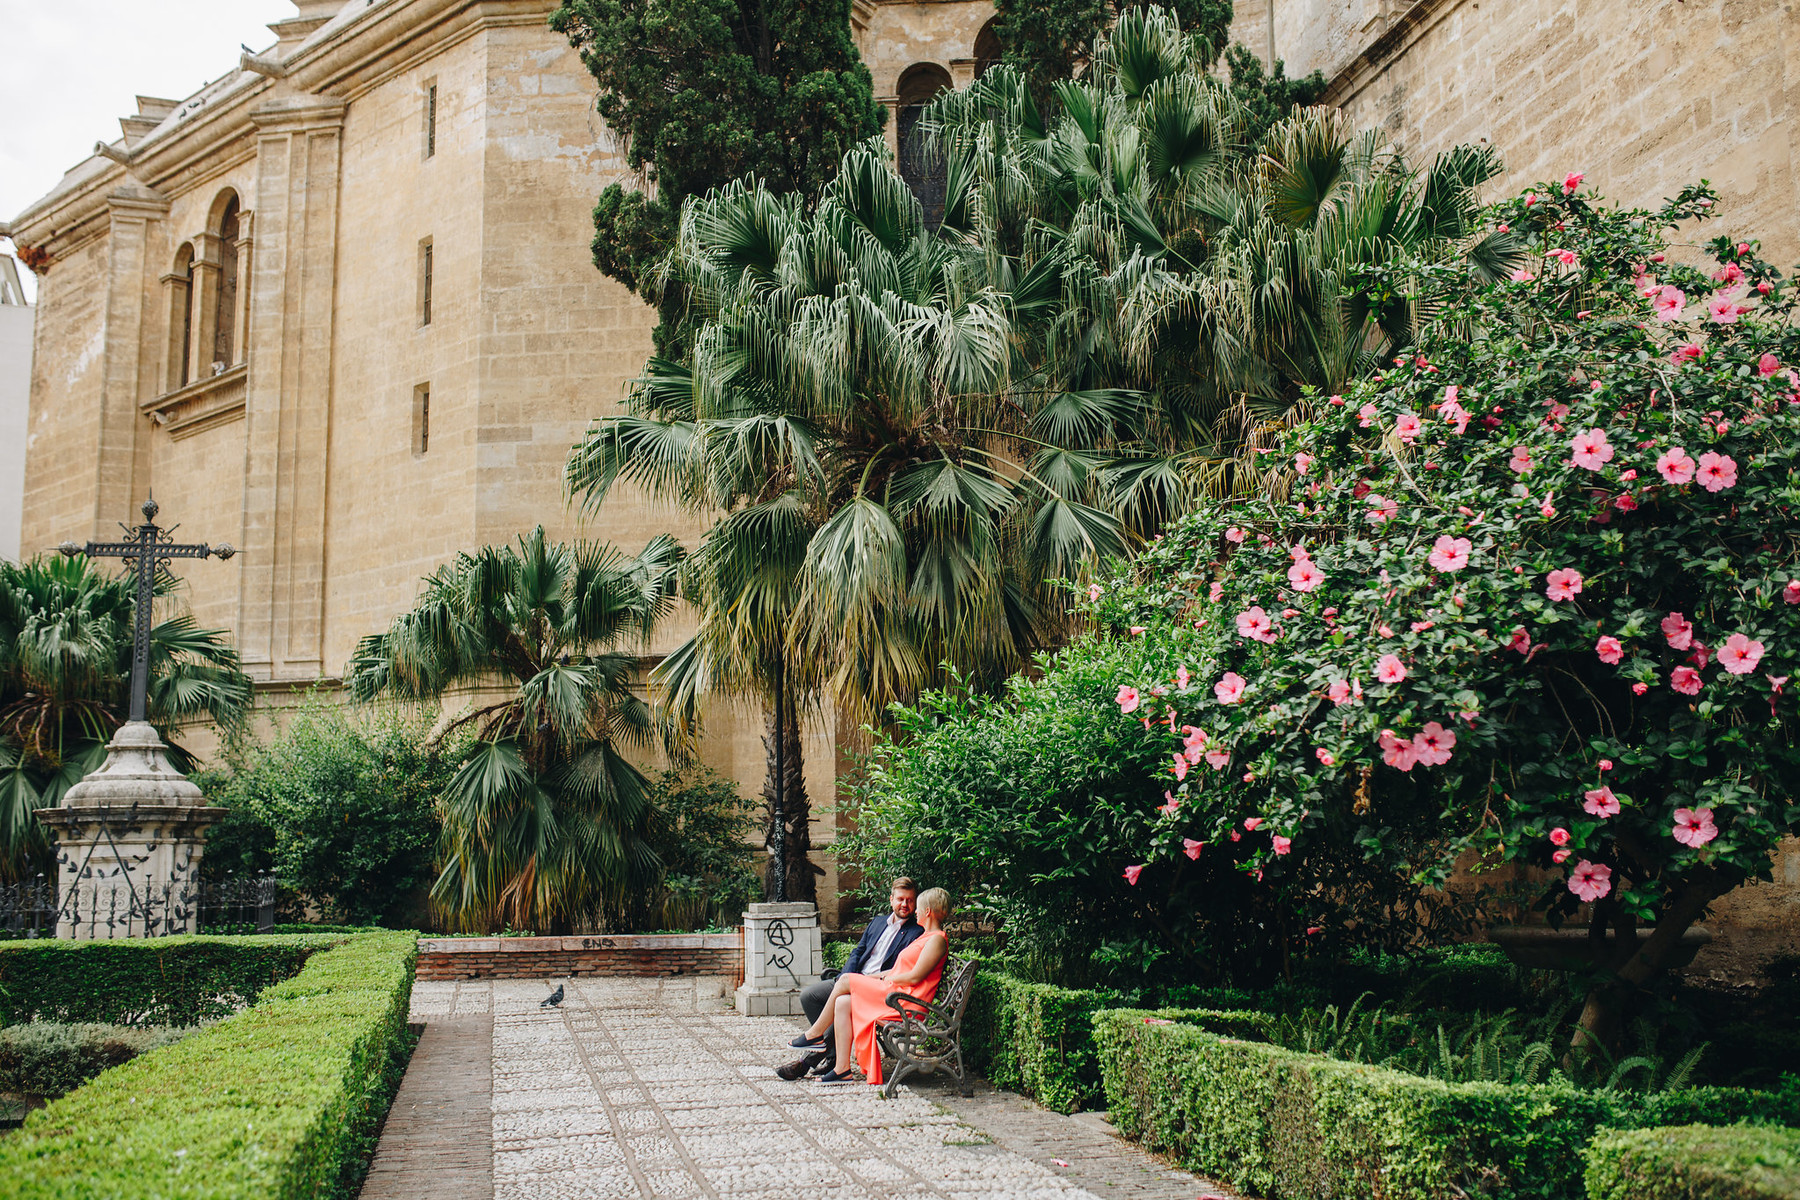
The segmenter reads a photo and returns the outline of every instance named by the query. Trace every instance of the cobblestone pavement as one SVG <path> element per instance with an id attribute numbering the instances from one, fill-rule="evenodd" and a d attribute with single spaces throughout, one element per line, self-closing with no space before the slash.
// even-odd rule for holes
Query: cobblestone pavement
<path id="1" fill-rule="evenodd" d="M 492 1187 L 496 1200 L 651 1200 L 765 1200 L 931 1198 L 942 1200 L 1089 1200 L 1095 1196 L 1153 1200 L 1185 1200 L 1231 1193 L 1167 1166 L 1113 1137 L 1095 1116 L 1064 1118 L 1014 1096 L 982 1088 L 968 1101 L 928 1079 L 886 1101 L 864 1084 L 831 1087 L 779 1081 L 772 1073 L 797 1025 L 794 1019 L 738 1017 L 721 979 L 589 978 L 566 980 L 566 1001 L 556 1010 L 538 1006 L 553 984 L 529 980 L 417 983 L 413 995 L 413 1020 L 491 1019 Z M 421 1169 L 414 1190 L 387 1188 L 383 1199 L 444 1194 Z"/>

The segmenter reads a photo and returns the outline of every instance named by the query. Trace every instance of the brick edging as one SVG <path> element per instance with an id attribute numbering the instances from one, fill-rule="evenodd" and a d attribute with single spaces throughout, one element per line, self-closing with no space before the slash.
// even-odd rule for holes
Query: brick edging
<path id="1" fill-rule="evenodd" d="M 595 935 L 567 937 L 485 938 L 420 938 L 415 978 L 433 981 L 492 978 L 533 978 L 583 976 L 623 976 L 652 977 L 690 975 L 736 976 L 742 972 L 741 938 L 736 932 L 721 934 L 632 935 Z"/>

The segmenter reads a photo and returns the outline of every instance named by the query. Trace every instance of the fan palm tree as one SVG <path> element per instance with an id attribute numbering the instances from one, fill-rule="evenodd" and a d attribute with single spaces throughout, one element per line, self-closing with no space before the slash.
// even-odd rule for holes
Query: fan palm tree
<path id="1" fill-rule="evenodd" d="M 656 538 L 634 559 L 597 543 L 553 544 L 540 526 L 511 545 L 462 554 L 425 580 L 422 597 L 384 632 L 361 639 L 346 682 L 354 698 L 440 699 L 453 689 L 498 696 L 451 722 L 449 730 L 473 724 L 478 738 L 444 795 L 444 866 L 432 889 L 432 903 L 460 929 L 486 930 L 502 925 L 563 931 L 616 905 L 628 888 L 652 884 L 660 864 L 643 839 L 650 803 L 647 780 L 625 755 L 657 747 L 659 723 L 632 687 L 641 648 L 670 607 L 681 550 L 669 537 Z"/>
<path id="2" fill-rule="evenodd" d="M 1069 405 L 1070 428 L 1099 435 L 1109 506 L 1142 534 L 1209 494 L 1269 484 L 1250 455 L 1272 430 L 1305 414 L 1308 395 L 1329 395 L 1406 347 L 1432 296 L 1408 280 L 1412 265 L 1461 260 L 1478 277 L 1492 279 L 1509 269 L 1519 250 L 1510 235 L 1479 230 L 1478 188 L 1501 170 L 1491 147 L 1455 146 L 1419 172 L 1377 131 L 1357 131 L 1334 109 L 1300 110 L 1274 125 L 1257 146 L 1244 143 L 1245 114 L 1224 83 L 1207 73 L 1210 51 L 1160 8 L 1127 10 L 1095 46 L 1089 77 L 1057 85 L 1058 116 L 1046 118 L 1021 74 L 1005 66 L 989 71 L 969 89 L 939 98 L 925 118 L 954 178 L 970 180 L 966 202 L 944 224 L 958 236 L 987 239 L 993 229 L 1030 230 L 1062 260 L 1063 296 L 1048 316 L 1042 387 L 1073 398 L 1107 396 L 1107 404 Z M 1122 391 L 1140 399 L 1128 409 L 1109 399 Z"/>
<path id="3" fill-rule="evenodd" d="M 17 878 L 48 868 L 50 846 L 33 814 L 37 809 L 58 804 L 66 791 L 104 760 L 106 743 L 125 719 L 129 705 L 135 587 L 129 577 L 109 578 L 84 556 L 33 559 L 21 564 L 0 562 L 0 877 Z M 241 726 L 250 706 L 253 689 L 223 631 L 198 628 L 191 615 L 180 614 L 152 624 L 146 709 L 179 769 L 190 770 L 193 760 L 171 735 L 174 729 L 203 719 L 230 732 Z M 156 596 L 168 597 L 176 582 L 164 571 L 156 578 Z"/>
<path id="4" fill-rule="evenodd" d="M 875 142 L 850 151 L 813 213 L 753 182 L 735 185 L 688 204 L 669 271 L 680 275 L 702 318 L 689 363 L 651 360 L 630 396 L 627 414 L 598 421 L 571 457 L 567 482 L 590 505 L 599 505 L 623 481 L 715 518 L 685 570 L 685 589 L 698 610 L 698 631 L 653 677 L 685 712 L 708 690 L 753 697 L 769 706 L 769 795 L 786 817 L 787 891 L 795 899 L 813 895 L 813 869 L 805 860 L 807 804 L 799 790 L 801 714 L 823 697 L 853 719 L 879 722 L 888 705 L 938 678 L 944 663 L 978 681 L 997 682 L 1053 638 L 1063 619 L 1047 581 L 1126 546 L 1116 521 L 1092 505 L 1085 474 L 1074 460 L 1047 474 L 1031 470 L 1034 398 L 1023 408 L 1011 377 L 1033 355 L 1023 318 L 1055 298 L 1058 275 L 927 228 L 921 206 Z"/>

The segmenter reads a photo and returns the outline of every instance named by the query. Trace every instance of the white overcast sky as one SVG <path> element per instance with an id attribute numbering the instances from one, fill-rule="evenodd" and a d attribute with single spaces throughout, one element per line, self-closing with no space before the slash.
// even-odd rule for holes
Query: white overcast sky
<path id="1" fill-rule="evenodd" d="M 275 42 L 267 23 L 297 15 L 290 0 L 0 0 L 0 220 L 9 220 L 54 186 L 63 173 L 89 155 L 95 141 L 114 141 L 122 135 L 116 118 L 136 112 L 136 95 L 183 98 L 236 65 L 240 42 L 261 51 Z M 20 271 L 28 291 L 35 290 L 28 272 Z M 0 251 L 11 252 L 11 244 L 0 239 Z"/>

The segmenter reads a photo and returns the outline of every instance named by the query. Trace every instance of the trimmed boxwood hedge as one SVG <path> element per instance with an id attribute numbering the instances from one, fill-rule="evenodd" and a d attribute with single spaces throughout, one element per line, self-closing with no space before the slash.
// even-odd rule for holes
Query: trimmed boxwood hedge
<path id="1" fill-rule="evenodd" d="M 35 1020 L 130 1025 L 182 1025 L 226 1017 L 255 1000 L 265 987 L 296 974 L 315 950 L 343 942 L 342 934 L 299 936 L 202 936 L 84 941 L 49 940 L 0 942 L 0 1024 Z"/>
<path id="2" fill-rule="evenodd" d="M 1607 1132 L 1596 1137 L 1587 1150 L 1586 1188 L 1589 1200 L 1797 1200 L 1800 1196 L 1800 1130 L 1775 1126 L 1687 1126 Z"/>
<path id="3" fill-rule="evenodd" d="M 179 1041 L 192 1027 L 141 1027 L 101 1024 L 67 1024 L 56 1022 L 33 1022 L 0 1029 L 0 1093 L 54 1098 L 73 1090 L 105 1070 L 121 1064 L 145 1052 Z"/>
<path id="4" fill-rule="evenodd" d="M 1095 1047 L 1113 1120 L 1121 1132 L 1174 1155 L 1186 1166 L 1272 1200 L 1448 1200 L 1466 1195 L 1561 1198 L 1581 1195 L 1584 1147 L 1597 1129 L 1753 1119 L 1789 1124 L 1799 1117 L 1795 1094 L 1708 1088 L 1650 1095 L 1584 1090 L 1565 1085 L 1454 1084 L 1218 1035 L 1198 1025 L 1169 1020 L 1181 1014 L 1112 1009 L 1093 1018 Z"/>
<path id="5" fill-rule="evenodd" d="M 1069 989 L 1022 981 L 992 970 L 979 970 L 965 1015 L 963 1041 L 971 1066 L 996 1086 L 1035 1098 L 1042 1106 L 1066 1113 L 1094 1106 L 1102 1096 L 1100 1072 L 1093 1045 L 1094 1014 L 1118 1000 L 1109 993 Z"/>
<path id="6" fill-rule="evenodd" d="M 253 1008 L 113 1069 L 30 1116 L 21 1129 L 0 1143 L 0 1194 L 16 1200 L 107 1196 L 127 1200 L 203 1196 L 213 1200 L 308 1198 L 352 1194 L 369 1143 L 411 1043 L 406 1025 L 417 937 L 415 933 L 363 933 L 312 956 L 298 975 L 264 988 Z M 141 953 L 155 954 L 154 943 L 138 942 Z"/>

